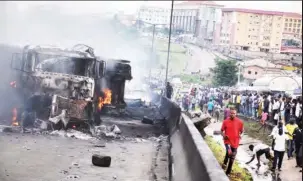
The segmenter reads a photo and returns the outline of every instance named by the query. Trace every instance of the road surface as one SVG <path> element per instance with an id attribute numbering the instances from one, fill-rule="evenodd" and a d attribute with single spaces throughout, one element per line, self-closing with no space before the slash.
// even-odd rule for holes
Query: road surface
<path id="1" fill-rule="evenodd" d="M 186 46 L 190 49 L 192 56 L 188 58 L 188 62 L 186 70 L 189 72 L 198 72 L 200 69 L 201 73 L 207 73 L 209 72 L 209 68 L 211 68 L 215 67 L 215 55 L 208 51 L 204 49 L 201 49 L 200 47 L 189 44 L 186 44 Z"/>
<path id="2" fill-rule="evenodd" d="M 138 135 L 137 138 L 120 140 L 83 140 L 61 136 L 47 135 L 40 135 L 13 133 L 0 133 L 0 181 L 66 181 L 70 180 L 81 181 L 111 181 L 115 180 L 126 181 L 155 181 L 154 177 L 159 181 L 164 181 L 168 179 L 168 150 L 165 142 L 159 148 L 159 139 L 150 139 L 142 135 Z M 95 153 L 109 155 L 112 159 L 111 166 L 107 168 L 93 166 L 91 162 L 91 156 Z M 142 134 L 135 131 L 141 127 L 137 125 L 132 132 L 136 134 Z M 122 132 L 128 129 L 121 126 L 120 128 Z M 97 146 L 104 145 L 106 147 L 95 147 Z M 130 124 L 126 120 L 124 124 Z M 136 126 L 136 124 L 131 125 Z"/>

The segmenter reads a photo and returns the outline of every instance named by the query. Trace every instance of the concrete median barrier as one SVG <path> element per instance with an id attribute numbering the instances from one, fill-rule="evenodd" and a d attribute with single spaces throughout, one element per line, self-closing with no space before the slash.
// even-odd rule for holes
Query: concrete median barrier
<path id="1" fill-rule="evenodd" d="M 162 96 L 161 101 L 161 107 L 160 105 L 161 114 L 165 117 L 167 122 L 167 126 L 169 130 L 170 148 L 170 180 L 175 181 L 227 181 L 229 180 L 222 169 L 214 156 L 212 152 L 191 120 L 185 114 L 181 114 L 181 110 L 179 106 L 168 99 Z"/>

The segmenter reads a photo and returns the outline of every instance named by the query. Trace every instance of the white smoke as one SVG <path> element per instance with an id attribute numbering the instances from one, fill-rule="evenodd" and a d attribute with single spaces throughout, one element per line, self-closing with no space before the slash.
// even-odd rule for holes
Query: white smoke
<path id="1" fill-rule="evenodd" d="M 46 4 L 34 6 L 29 6 L 21 11 L 15 6 L 17 2 L 1 2 L 2 12 L 0 8 L 0 26 L 2 30 L 0 30 L 0 43 L 22 46 L 29 44 L 38 45 L 53 45 L 67 48 L 80 43 L 86 44 L 94 48 L 96 55 L 106 58 L 116 58 L 130 60 L 131 62 L 133 77 L 132 84 L 140 84 L 140 79 L 136 79 L 145 74 L 144 67 L 144 61 L 148 59 L 148 56 L 138 41 L 129 39 L 128 34 L 120 35 L 117 30 L 113 28 L 112 21 L 115 13 L 105 16 L 98 14 L 89 13 L 81 14 L 69 14 L 65 12 L 60 5 L 54 4 Z M 108 8 L 105 6 L 99 10 L 106 13 Z"/>

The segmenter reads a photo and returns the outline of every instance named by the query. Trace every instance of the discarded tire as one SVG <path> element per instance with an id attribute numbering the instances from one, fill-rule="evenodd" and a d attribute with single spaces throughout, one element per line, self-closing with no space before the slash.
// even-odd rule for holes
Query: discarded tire
<path id="1" fill-rule="evenodd" d="M 111 157 L 109 156 L 100 155 L 94 154 L 92 157 L 92 164 L 96 166 L 105 167 L 109 167 L 111 163 Z"/>
<path id="2" fill-rule="evenodd" d="M 151 119 L 145 116 L 144 116 L 142 120 L 142 123 L 145 124 L 149 124 L 153 125 L 154 123 L 155 122 Z"/>

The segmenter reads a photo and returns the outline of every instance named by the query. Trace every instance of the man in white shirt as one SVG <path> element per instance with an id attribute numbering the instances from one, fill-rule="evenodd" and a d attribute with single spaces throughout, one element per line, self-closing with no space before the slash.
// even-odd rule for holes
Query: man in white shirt
<path id="1" fill-rule="evenodd" d="M 264 153 L 265 155 L 265 156 L 268 160 L 272 160 L 272 158 L 270 152 L 270 147 L 264 144 L 260 143 L 255 146 L 251 145 L 249 145 L 249 149 L 253 152 L 253 156 L 250 161 L 249 161 L 245 164 L 250 164 L 255 158 L 256 156 L 257 158 L 257 162 L 258 160 L 257 166 L 261 166 L 260 162 L 260 158 Z"/>
<path id="2" fill-rule="evenodd" d="M 274 151 L 274 157 L 273 166 L 271 170 L 274 172 L 278 163 L 278 170 L 281 171 L 282 164 L 284 155 L 286 148 L 286 141 L 289 139 L 287 135 L 284 133 L 283 128 L 284 127 L 278 127 L 278 134 L 275 134 L 274 137 L 273 149 Z"/>
<path id="3" fill-rule="evenodd" d="M 274 125 L 278 125 L 277 124 L 279 117 L 280 109 L 279 111 L 280 107 L 280 102 L 277 97 L 276 97 L 274 101 L 273 108 L 272 106 L 273 114 L 272 113 L 274 120 Z"/>

